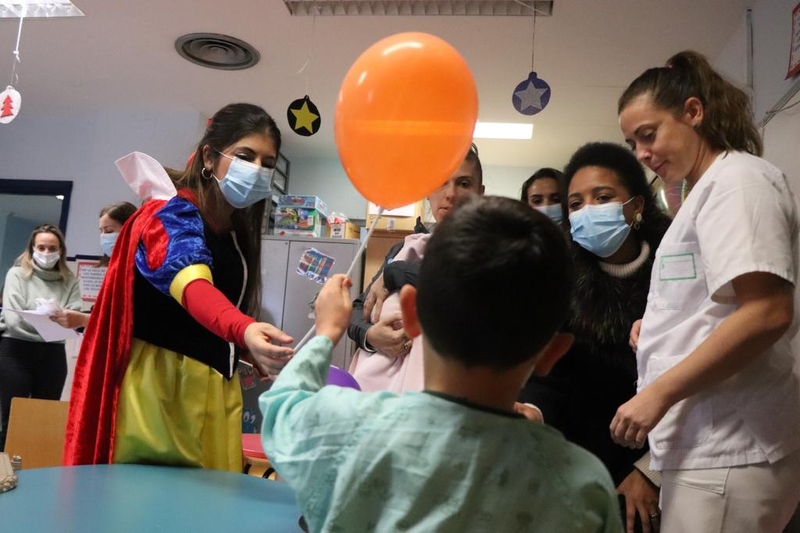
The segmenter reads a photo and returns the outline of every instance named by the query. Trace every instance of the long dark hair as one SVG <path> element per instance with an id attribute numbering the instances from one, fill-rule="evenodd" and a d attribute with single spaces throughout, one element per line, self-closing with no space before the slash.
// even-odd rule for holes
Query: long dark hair
<path id="1" fill-rule="evenodd" d="M 667 214 L 660 209 L 657 204 L 643 168 L 634 155 L 629 149 L 618 144 L 597 142 L 587 144 L 578 149 L 571 158 L 564 171 L 564 187 L 561 195 L 563 209 L 567 212 L 569 185 L 575 174 L 582 168 L 594 166 L 610 170 L 617 176 L 620 182 L 632 197 L 639 196 L 644 199 L 644 205 L 642 213 L 642 221 L 638 229 L 633 231 L 637 238 L 648 242 L 652 251 L 658 247 L 671 221 Z"/>
<path id="2" fill-rule="evenodd" d="M 223 212 L 227 204 L 215 179 L 203 179 L 202 172 L 204 168 L 203 150 L 206 145 L 211 149 L 209 156 L 216 163 L 221 152 L 241 139 L 252 134 L 266 135 L 274 141 L 278 152 L 281 145 L 281 133 L 272 117 L 259 106 L 243 103 L 228 105 L 219 110 L 211 119 L 203 137 L 198 144 L 194 156 L 182 175 L 173 178 L 177 189 L 190 189 L 196 196 L 199 210 L 205 219 L 214 222 L 214 213 Z M 247 285 L 245 289 L 245 309 L 247 314 L 256 317 L 260 309 L 261 278 L 260 273 L 261 230 L 266 206 L 266 200 L 262 200 L 249 207 L 241 209 L 234 209 L 231 221 L 246 260 L 248 269 Z"/>
<path id="3" fill-rule="evenodd" d="M 548 167 L 543 167 L 538 170 L 523 182 L 521 189 L 521 193 L 520 198 L 524 203 L 528 204 L 528 190 L 534 182 L 540 179 L 552 179 L 556 181 L 559 192 L 563 187 L 563 173 L 556 169 Z"/>
<path id="4" fill-rule="evenodd" d="M 734 150 L 747 152 L 760 157 L 763 152 L 762 140 L 753 122 L 749 98 L 745 92 L 726 80 L 714 70 L 703 55 L 692 51 L 683 51 L 671 57 L 665 67 L 650 68 L 633 81 L 619 99 L 618 113 L 622 112 L 634 98 L 648 94 L 656 106 L 671 112 L 676 116 L 682 113 L 687 100 L 693 96 L 702 103 L 705 115 L 698 129 L 698 134 L 713 148 L 724 151 Z"/>

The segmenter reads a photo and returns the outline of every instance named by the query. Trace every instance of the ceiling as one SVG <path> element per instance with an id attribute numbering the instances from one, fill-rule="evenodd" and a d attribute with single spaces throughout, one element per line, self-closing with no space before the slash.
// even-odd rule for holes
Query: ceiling
<path id="1" fill-rule="evenodd" d="M 87 17 L 74 19 L 27 19 L 23 25 L 19 89 L 23 96 L 22 113 L 70 114 L 108 110 L 195 111 L 208 115 L 229 102 L 246 101 L 263 105 L 277 120 L 284 134 L 284 152 L 289 159 L 337 157 L 332 133 L 335 101 L 343 76 L 359 54 L 381 38 L 403 31 L 426 31 L 445 39 L 464 55 L 475 77 L 480 101 L 479 120 L 494 122 L 534 122 L 534 138 L 529 141 L 482 140 L 478 142 L 484 164 L 528 167 L 563 166 L 574 149 L 585 142 L 595 140 L 621 141 L 616 114 L 616 101 L 623 88 L 645 68 L 662 64 L 670 54 L 691 47 L 713 58 L 720 54 L 744 18 L 745 0 L 555 0 L 552 17 L 536 18 L 535 70 L 553 89 L 547 109 L 531 118 L 517 113 L 511 105 L 512 90 L 527 77 L 531 67 L 532 17 L 419 16 L 292 17 L 281 0 L 139 0 L 135 1 L 73 0 Z M 174 42 L 180 36 L 194 31 L 227 34 L 250 43 L 261 53 L 261 61 L 253 68 L 240 71 L 211 70 L 188 62 L 175 53 Z M 290 131 L 285 115 L 288 104 L 308 93 L 322 114 L 322 128 L 314 137 L 302 137 Z M 18 20 L 0 20 L 0 76 L 9 76 Z"/>

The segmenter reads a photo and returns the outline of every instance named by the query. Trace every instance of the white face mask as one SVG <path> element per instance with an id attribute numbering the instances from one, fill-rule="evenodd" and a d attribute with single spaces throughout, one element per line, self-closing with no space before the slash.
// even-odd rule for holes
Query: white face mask
<path id="1" fill-rule="evenodd" d="M 34 262 L 41 268 L 46 269 L 50 269 L 56 265 L 60 258 L 60 252 L 45 253 L 37 251 L 33 251 L 33 254 L 32 254 Z"/>

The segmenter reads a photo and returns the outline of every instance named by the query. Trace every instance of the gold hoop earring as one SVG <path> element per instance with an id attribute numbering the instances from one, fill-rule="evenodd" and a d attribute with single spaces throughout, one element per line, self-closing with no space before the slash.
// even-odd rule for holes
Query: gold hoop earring
<path id="1" fill-rule="evenodd" d="M 201 170 L 201 176 L 205 179 L 209 180 L 213 178 L 215 179 L 216 177 L 211 170 L 204 167 Z"/>

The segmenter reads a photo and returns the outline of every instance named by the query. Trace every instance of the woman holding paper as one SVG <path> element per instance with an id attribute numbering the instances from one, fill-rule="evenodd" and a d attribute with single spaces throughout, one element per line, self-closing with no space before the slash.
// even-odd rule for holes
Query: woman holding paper
<path id="1" fill-rule="evenodd" d="M 126 221 L 138 209 L 132 203 L 121 201 L 106 206 L 101 209 L 99 217 L 100 244 L 104 254 L 97 266 L 108 266 L 111 254 L 119 232 Z M 51 320 L 66 328 L 85 328 L 89 320 L 89 313 L 67 309 L 62 309 L 57 313 L 50 316 Z"/>
<path id="2" fill-rule="evenodd" d="M 67 253 L 63 234 L 57 227 L 45 224 L 34 229 L 24 252 L 16 259 L 15 264 L 6 275 L 2 301 L 4 307 L 2 312 L 3 340 L 0 344 L 0 416 L 2 420 L 2 431 L 0 435 L 0 450 L 4 449 L 11 399 L 15 397 L 26 397 L 59 400 L 68 373 L 64 340 L 46 342 L 37 330 L 21 315 L 13 311 L 33 311 L 44 308 L 77 310 L 81 309 L 81 299 L 77 280 L 66 264 Z"/>

